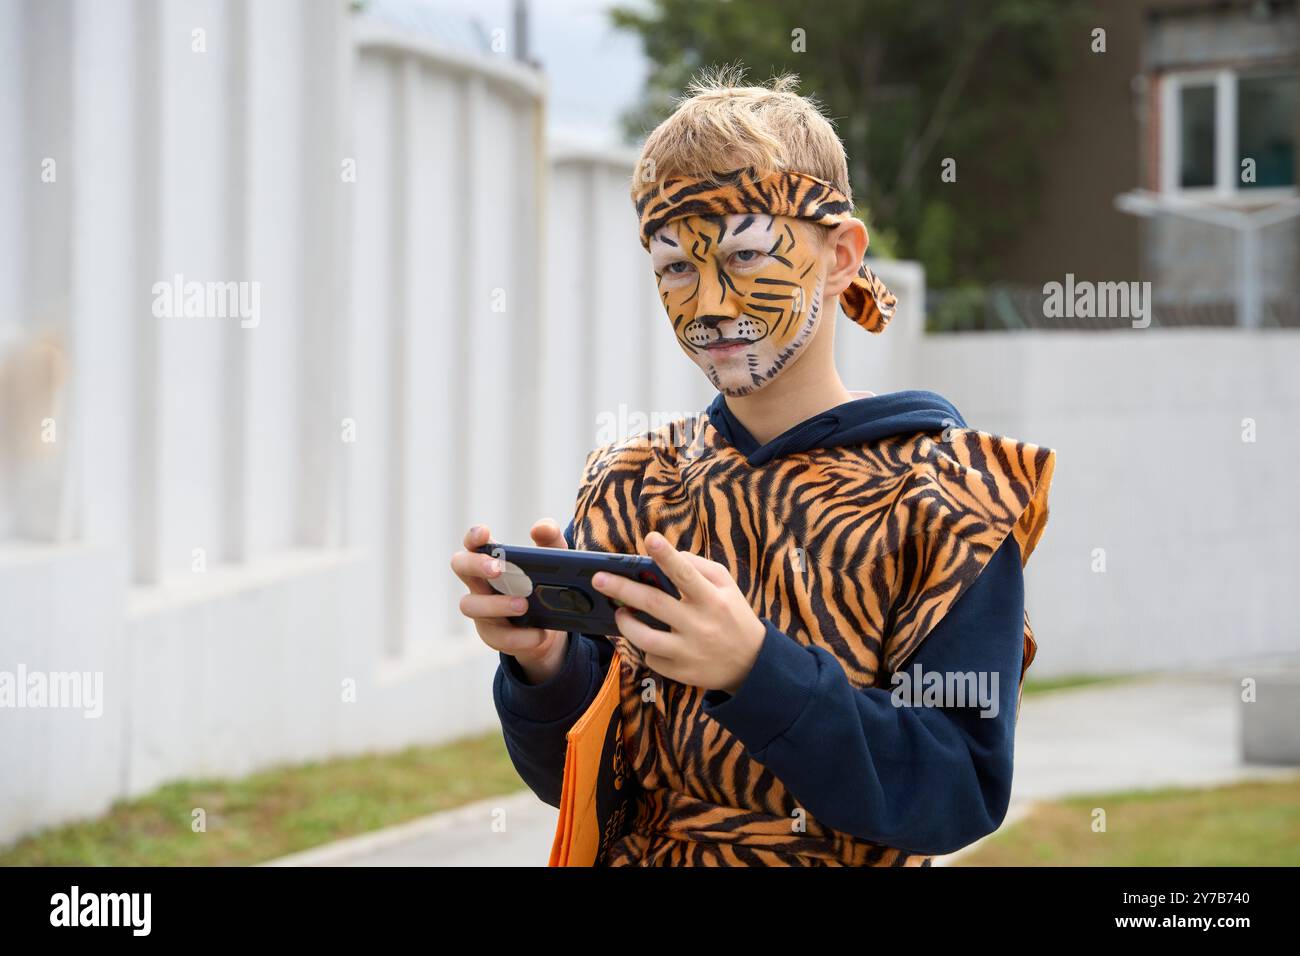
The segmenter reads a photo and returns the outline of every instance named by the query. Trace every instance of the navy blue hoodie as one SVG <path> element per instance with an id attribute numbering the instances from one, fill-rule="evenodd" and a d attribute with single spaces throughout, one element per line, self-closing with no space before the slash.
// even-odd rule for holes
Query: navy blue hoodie
<path id="1" fill-rule="evenodd" d="M 986 717 L 975 707 L 898 707 L 889 688 L 854 688 L 838 661 L 822 647 L 801 645 L 764 618 L 767 631 L 755 664 L 734 696 L 714 689 L 705 694 L 705 712 L 732 732 L 818 822 L 861 839 L 926 855 L 952 852 L 995 830 L 1004 818 L 1010 798 L 1017 700 L 1023 655 L 1024 593 L 1020 553 L 1012 534 L 903 667 L 903 671 L 998 673 L 998 712 Z M 541 684 L 532 685 L 514 658 L 502 653 L 494 684 L 494 697 L 509 755 L 525 783 L 546 803 L 559 807 L 567 731 L 592 702 L 613 656 L 613 645 L 602 636 L 571 634 L 561 670 Z M 808 419 L 765 444 L 758 443 L 730 411 L 721 392 L 708 407 L 710 422 L 755 467 L 778 457 L 811 449 L 868 444 L 886 437 L 967 426 L 956 408 L 934 391 L 910 390 L 853 400 Z M 564 534 L 573 547 L 572 521 Z"/>

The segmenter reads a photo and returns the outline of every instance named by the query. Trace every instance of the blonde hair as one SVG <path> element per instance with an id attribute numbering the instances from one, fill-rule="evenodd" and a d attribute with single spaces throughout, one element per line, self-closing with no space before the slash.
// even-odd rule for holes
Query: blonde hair
<path id="1" fill-rule="evenodd" d="M 817 99 L 797 94 L 798 76 L 790 73 L 773 76 L 770 87 L 743 85 L 745 68 L 737 64 L 705 70 L 691 81 L 672 114 L 647 137 L 634 171 L 631 190 L 634 197 L 647 183 L 677 176 L 715 181 L 712 173 L 752 166 L 760 177 L 783 170 L 807 174 L 829 182 L 853 202 L 844 147 Z"/>

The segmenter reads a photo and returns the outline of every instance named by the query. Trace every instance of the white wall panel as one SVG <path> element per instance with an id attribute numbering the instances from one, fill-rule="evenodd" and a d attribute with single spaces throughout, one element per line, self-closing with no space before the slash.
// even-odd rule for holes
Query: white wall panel
<path id="1" fill-rule="evenodd" d="M 247 139 L 243 160 L 245 221 L 243 262 L 234 269 L 245 280 L 259 284 L 261 317 L 256 329 L 227 330 L 244 349 L 246 371 L 242 383 L 243 476 L 238 519 L 242 521 L 243 556 L 248 557 L 284 550 L 295 545 L 295 493 L 305 477 L 300 473 L 299 437 L 303 325 L 321 318 L 305 312 L 304 279 L 304 169 L 319 163 L 337 167 L 335 157 L 310 154 L 305 147 L 303 102 L 313 92 L 306 86 L 300 8 L 293 3 L 251 3 L 247 7 L 247 112 L 243 121 Z"/>
<path id="2" fill-rule="evenodd" d="M 135 173 L 139 143 L 122 131 L 134 129 L 138 118 L 133 72 L 122 70 L 120 64 L 134 62 L 140 49 L 136 31 L 136 8 L 78 0 L 75 21 L 74 114 L 76 125 L 68 166 L 71 175 L 62 188 L 76 188 L 71 266 L 68 278 L 71 306 L 68 335 L 73 376 L 70 414 L 60 425 L 67 443 L 75 486 L 70 491 L 77 536 L 128 555 L 132 532 L 130 507 L 136 463 L 132 453 L 135 424 L 132 401 L 136 360 L 133 327 L 139 302 L 136 233 L 141 221 L 136 204 Z"/>
<path id="3" fill-rule="evenodd" d="M 226 239 L 232 196 L 228 145 L 236 119 L 228 108 L 230 63 L 237 55 L 227 6 L 213 0 L 185 7 L 164 3 L 158 6 L 159 118 L 158 242 L 152 260 L 154 282 L 172 282 L 177 274 L 187 282 L 228 282 L 234 278 Z M 156 318 L 158 351 L 156 392 L 152 412 L 157 421 L 156 510 L 159 578 L 192 574 L 194 549 L 203 549 L 207 561 L 219 561 L 224 539 L 221 474 L 222 434 L 227 425 L 222 386 L 226 365 L 223 338 L 239 326 L 239 319 L 214 315 L 191 316 L 178 312 Z M 193 50 L 197 29 L 206 30 L 206 53 Z"/>

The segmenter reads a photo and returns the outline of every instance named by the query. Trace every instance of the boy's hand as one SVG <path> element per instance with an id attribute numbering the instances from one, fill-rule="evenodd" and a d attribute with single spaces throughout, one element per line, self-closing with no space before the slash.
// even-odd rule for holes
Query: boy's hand
<path id="1" fill-rule="evenodd" d="M 628 609 L 620 607 L 615 616 L 621 634 L 644 653 L 647 666 L 679 683 L 735 694 L 750 672 L 761 648 L 766 629 L 725 567 L 689 552 L 674 550 L 662 535 L 654 531 L 645 538 L 650 556 L 674 583 L 682 596 L 680 600 L 654 587 L 618 575 L 596 574 L 591 581 L 596 589 L 671 626 L 672 632 L 660 631 L 636 619 Z"/>
<path id="2" fill-rule="evenodd" d="M 490 542 L 489 528 L 476 524 L 464 535 L 465 550 L 456 552 L 451 558 L 451 567 L 470 592 L 460 599 L 459 610 L 474 622 L 478 635 L 489 647 L 514 657 L 533 684 L 541 683 L 559 671 L 567 649 L 567 633 L 563 631 L 515 626 L 505 619 L 526 611 L 526 599 L 498 593 L 488 582 L 502 573 L 497 560 L 492 555 L 477 553 L 476 549 Z M 542 519 L 532 527 L 530 534 L 536 546 L 567 549 L 568 545 L 558 524 L 550 519 Z"/>

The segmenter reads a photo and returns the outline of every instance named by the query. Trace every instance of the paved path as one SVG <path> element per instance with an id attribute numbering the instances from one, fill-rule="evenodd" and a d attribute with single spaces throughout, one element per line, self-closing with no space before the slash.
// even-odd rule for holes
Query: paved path
<path id="1" fill-rule="evenodd" d="M 546 865 L 558 816 L 558 811 L 526 791 L 489 799 L 285 857 L 265 864 L 275 866 L 483 866 Z"/>
<path id="2" fill-rule="evenodd" d="M 1244 765 L 1239 758 L 1239 686 L 1233 678 L 1211 675 L 1182 675 L 1067 690 L 1026 697 L 1019 722 L 1013 799 L 1004 827 L 1023 817 L 1034 801 L 1081 793 L 1177 786 L 1206 786 L 1245 780 L 1295 776 L 1300 769 Z M 525 792 L 492 799 L 274 861 L 271 865 L 482 865 L 546 865 L 558 812 Z M 940 866 L 961 854 L 935 861 Z"/>

